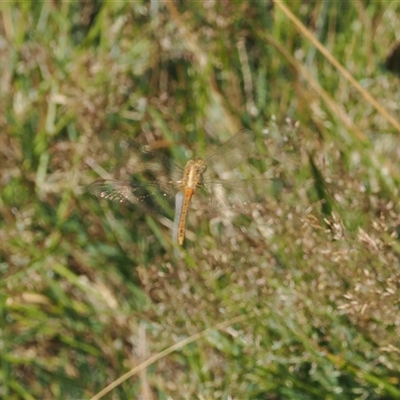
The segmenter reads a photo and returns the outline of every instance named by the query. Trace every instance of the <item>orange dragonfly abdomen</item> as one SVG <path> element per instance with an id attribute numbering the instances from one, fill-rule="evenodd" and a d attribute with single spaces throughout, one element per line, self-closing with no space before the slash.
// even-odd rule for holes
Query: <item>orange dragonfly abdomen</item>
<path id="1" fill-rule="evenodd" d="M 189 187 L 184 190 L 183 197 L 183 203 L 180 212 L 180 216 L 179 214 L 175 217 L 178 218 L 179 216 L 178 235 L 178 244 L 181 245 L 183 244 L 185 236 L 186 224 L 187 215 L 189 207 L 190 201 L 196 189 Z"/>

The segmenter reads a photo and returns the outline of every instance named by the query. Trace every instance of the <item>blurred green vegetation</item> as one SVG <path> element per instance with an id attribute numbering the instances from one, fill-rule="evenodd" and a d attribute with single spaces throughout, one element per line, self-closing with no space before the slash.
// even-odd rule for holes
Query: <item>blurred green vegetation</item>
<path id="1" fill-rule="evenodd" d="M 308 40 L 279 5 L 268 1 L 136 2 L 91 0 L 67 2 L 24 1 L 0 3 L 0 311 L 0 397 L 4 399 L 88 399 L 153 355 L 204 330 L 209 329 L 125 380 L 103 398 L 119 399 L 400 399 L 400 248 L 399 185 L 400 133 Z M 200 154 L 226 140 L 243 126 L 255 133 L 259 159 L 247 166 L 262 197 L 250 214 L 229 222 L 196 210 L 188 218 L 189 232 L 181 259 L 175 258 L 165 217 L 97 200 L 86 192 L 86 186 L 103 174 L 114 174 L 119 161 L 112 147 L 123 136 L 144 144 L 160 144 L 162 153 L 182 164 L 188 149 L 198 150 Z M 400 35 L 400 3 L 362 0 L 353 2 L 313 1 L 287 2 L 287 6 L 349 73 L 393 117 L 399 121 L 399 79 L 382 67 L 390 47 Z"/>

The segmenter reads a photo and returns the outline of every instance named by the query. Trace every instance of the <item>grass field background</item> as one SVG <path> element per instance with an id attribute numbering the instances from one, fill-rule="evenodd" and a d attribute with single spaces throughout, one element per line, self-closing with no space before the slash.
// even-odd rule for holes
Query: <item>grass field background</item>
<path id="1" fill-rule="evenodd" d="M 0 397 L 4 399 L 90 399 L 114 381 L 105 399 L 400 399 L 400 225 L 399 188 L 400 178 L 399 77 L 384 68 L 385 60 L 400 33 L 400 2 L 362 1 L 328 1 L 216 1 L 170 2 L 142 1 L 0 2 Z M 245 215 L 226 220 L 198 208 L 189 215 L 187 240 L 180 258 L 175 257 L 166 216 L 99 201 L 85 190 L 92 181 L 118 172 L 121 161 L 114 146 L 122 137 L 144 145 L 158 146 L 161 153 L 181 165 L 192 148 L 201 155 L 216 148 L 243 127 L 253 131 L 258 156 L 242 167 L 258 196 L 256 205 Z"/>

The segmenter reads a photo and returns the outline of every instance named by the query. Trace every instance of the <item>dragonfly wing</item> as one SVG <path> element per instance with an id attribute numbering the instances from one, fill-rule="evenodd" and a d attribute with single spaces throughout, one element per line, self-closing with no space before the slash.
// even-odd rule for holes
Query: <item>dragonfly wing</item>
<path id="1" fill-rule="evenodd" d="M 114 202 L 123 203 L 129 202 L 135 205 L 136 197 L 132 193 L 129 184 L 121 181 L 113 180 L 99 180 L 92 183 L 88 186 L 88 191 L 93 194 L 99 198 L 106 199 Z"/>
<path id="2" fill-rule="evenodd" d="M 175 213 L 172 231 L 172 238 L 174 243 L 178 244 L 179 228 L 184 200 L 184 196 L 182 192 L 178 192 L 175 197 Z"/>
<path id="3" fill-rule="evenodd" d="M 172 206 L 175 192 L 173 188 L 156 182 L 134 182 L 114 180 L 98 180 L 88 186 L 88 191 L 99 198 L 108 200 L 119 203 L 123 203 L 128 205 L 141 206 L 147 208 L 161 210 L 171 214 L 173 209 Z"/>
<path id="4" fill-rule="evenodd" d="M 202 209 L 206 208 L 218 214 L 218 213 L 223 214 L 229 211 L 236 213 L 247 213 L 249 210 L 249 205 L 253 203 L 255 199 L 255 195 L 252 186 L 252 180 L 240 180 L 238 181 L 218 181 L 206 182 L 197 190 L 193 200 L 194 207 Z"/>
<path id="5" fill-rule="evenodd" d="M 207 166 L 212 171 L 207 171 L 209 176 L 216 175 L 221 175 L 225 172 L 231 171 L 233 169 L 244 160 L 251 157 L 254 154 L 255 146 L 253 133 L 249 130 L 243 129 L 226 142 L 216 151 L 204 160 Z"/>
<path id="6" fill-rule="evenodd" d="M 139 144 L 134 140 L 125 138 L 120 141 L 118 145 L 118 154 L 120 157 L 120 163 L 122 167 L 122 173 L 128 177 L 138 173 L 147 173 L 151 176 L 158 177 L 161 175 L 171 176 L 177 170 L 183 173 L 183 171 L 164 153 L 157 149 L 153 149 L 149 146 Z"/>

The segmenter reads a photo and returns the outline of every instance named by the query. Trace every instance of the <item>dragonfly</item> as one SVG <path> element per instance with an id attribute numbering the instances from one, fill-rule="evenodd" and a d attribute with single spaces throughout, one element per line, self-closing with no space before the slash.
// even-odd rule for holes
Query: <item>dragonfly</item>
<path id="1" fill-rule="evenodd" d="M 173 231 L 173 241 L 181 246 L 185 240 L 187 216 L 191 202 L 199 192 L 207 207 L 219 211 L 245 207 L 247 200 L 246 190 L 249 183 L 247 179 L 238 179 L 238 175 L 233 173 L 234 169 L 246 159 L 252 157 L 255 148 L 253 135 L 251 131 L 244 129 L 233 136 L 210 155 L 204 158 L 196 157 L 189 160 L 183 168 L 174 165 L 170 174 L 162 174 L 159 165 L 163 164 L 163 156 L 158 157 L 148 150 L 144 151 L 144 158 L 149 158 L 148 154 L 153 155 L 147 167 L 157 178 L 150 181 L 103 179 L 95 181 L 88 186 L 88 191 L 101 199 L 107 199 L 114 202 L 138 205 L 144 204 L 153 207 L 160 208 L 166 211 L 171 211 L 171 204 L 175 204 Z M 239 178 L 243 176 L 239 174 Z"/>

